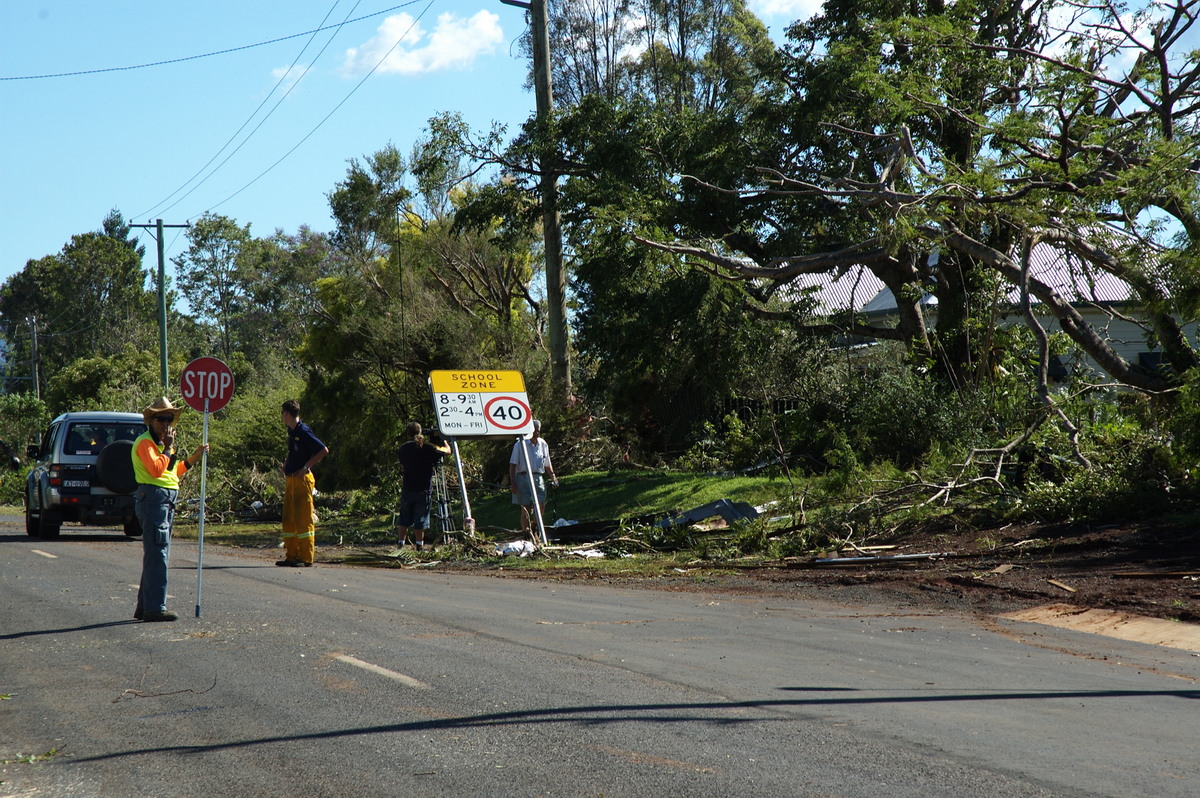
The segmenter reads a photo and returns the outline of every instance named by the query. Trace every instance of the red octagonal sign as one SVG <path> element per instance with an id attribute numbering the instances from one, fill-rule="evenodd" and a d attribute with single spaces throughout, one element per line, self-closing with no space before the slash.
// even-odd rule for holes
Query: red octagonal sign
<path id="1" fill-rule="evenodd" d="M 183 400 L 192 408 L 199 411 L 214 412 L 224 407 L 232 396 L 234 388 L 234 379 L 231 371 L 225 363 L 213 357 L 201 357 L 189 363 L 181 374 L 181 392 Z"/>

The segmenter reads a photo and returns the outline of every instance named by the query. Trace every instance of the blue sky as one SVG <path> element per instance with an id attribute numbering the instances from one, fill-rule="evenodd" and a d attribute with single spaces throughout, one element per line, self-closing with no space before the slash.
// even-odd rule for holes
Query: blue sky
<path id="1" fill-rule="evenodd" d="M 345 176 L 348 159 L 365 157 L 392 142 L 406 154 L 430 117 L 444 111 L 459 111 L 473 128 L 503 122 L 512 133 L 534 111 L 534 96 L 523 88 L 527 67 L 516 46 L 525 25 L 523 10 L 492 0 L 212 0 L 202 3 L 69 0 L 1 0 L 0 13 L 0 282 L 22 269 L 28 260 L 59 252 L 72 235 L 97 229 L 112 207 L 136 223 L 182 224 L 210 211 L 250 224 L 253 236 L 269 236 L 277 227 L 293 234 L 303 223 L 321 232 L 332 229 L 325 195 Z M 814 12 L 818 0 L 751 0 L 749 4 L 778 38 L 789 23 Z M 182 252 L 186 242 L 176 229 L 166 231 L 167 259 Z M 155 246 L 146 234 L 147 266 L 153 266 Z"/>

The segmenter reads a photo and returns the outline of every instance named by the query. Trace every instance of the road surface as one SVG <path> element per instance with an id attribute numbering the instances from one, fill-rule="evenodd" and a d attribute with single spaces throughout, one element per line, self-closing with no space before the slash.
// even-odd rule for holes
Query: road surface
<path id="1" fill-rule="evenodd" d="M 1200 660 L 1194 653 L 1007 620 L 730 595 L 328 565 L 305 569 L 274 568 L 277 551 L 235 551 L 207 545 L 197 618 L 197 544 L 179 541 L 172 548 L 171 607 L 183 616 L 175 623 L 132 622 L 141 544 L 116 532 L 67 527 L 56 541 L 27 537 L 18 517 L 0 520 L 0 796 L 686 796 L 1195 796 L 1199 790 Z"/>

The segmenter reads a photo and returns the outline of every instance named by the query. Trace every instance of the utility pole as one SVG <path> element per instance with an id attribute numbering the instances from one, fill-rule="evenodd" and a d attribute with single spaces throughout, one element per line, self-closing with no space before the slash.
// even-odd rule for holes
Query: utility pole
<path id="1" fill-rule="evenodd" d="M 562 241 L 555 166 L 556 157 L 552 142 L 546 142 L 540 157 L 546 283 L 548 312 L 547 316 L 552 376 L 564 399 L 570 395 L 572 387 L 565 297 L 566 281 L 562 263 Z M 550 62 L 547 0 L 500 0 L 505 4 L 525 9 L 529 12 L 531 30 L 537 119 L 546 125 L 553 110 L 553 98 Z"/>
<path id="2" fill-rule="evenodd" d="M 31 333 L 31 376 L 33 383 L 35 398 L 40 399 L 39 364 L 39 360 L 36 316 L 32 316 L 27 318 Z"/>
<path id="3" fill-rule="evenodd" d="M 156 229 L 158 268 L 157 284 L 160 337 L 160 361 L 162 394 L 167 395 L 168 379 L 167 331 L 165 280 L 164 240 L 163 231 L 164 227 L 181 228 L 188 228 L 190 224 L 164 225 L 162 218 L 156 220 L 155 224 L 131 224 L 130 227 L 148 228 L 152 227 Z"/>

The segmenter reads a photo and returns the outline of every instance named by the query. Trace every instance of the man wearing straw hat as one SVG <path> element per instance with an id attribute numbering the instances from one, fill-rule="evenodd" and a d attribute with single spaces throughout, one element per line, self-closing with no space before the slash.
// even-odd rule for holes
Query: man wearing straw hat
<path id="1" fill-rule="evenodd" d="M 180 478 L 199 461 L 208 448 L 208 444 L 199 445 L 190 457 L 181 460 L 175 452 L 176 424 L 184 408 L 175 406 L 165 397 L 159 397 L 142 411 L 148 430 L 134 441 L 131 453 L 134 475 L 138 485 L 135 495 L 135 513 L 142 529 L 143 557 L 142 571 L 134 617 L 145 622 L 167 622 L 177 620 L 178 615 L 166 609 L 169 549 Z"/>

